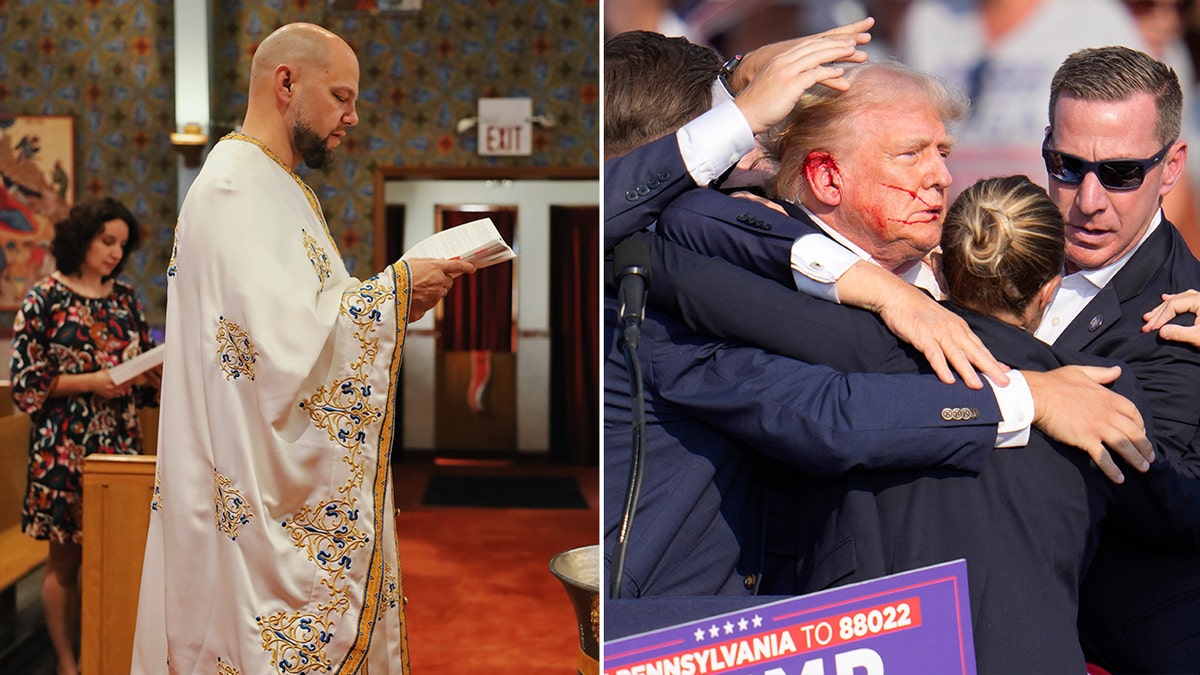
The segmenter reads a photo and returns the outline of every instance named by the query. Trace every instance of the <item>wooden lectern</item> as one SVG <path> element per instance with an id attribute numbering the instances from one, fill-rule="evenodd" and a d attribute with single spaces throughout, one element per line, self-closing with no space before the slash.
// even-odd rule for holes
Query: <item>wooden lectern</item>
<path id="1" fill-rule="evenodd" d="M 136 624 L 139 588 L 155 478 L 156 457 L 143 455 L 92 455 L 85 458 L 83 474 L 84 510 L 83 557 L 82 566 L 81 675 L 99 675 L 130 672 L 133 640 Z"/>

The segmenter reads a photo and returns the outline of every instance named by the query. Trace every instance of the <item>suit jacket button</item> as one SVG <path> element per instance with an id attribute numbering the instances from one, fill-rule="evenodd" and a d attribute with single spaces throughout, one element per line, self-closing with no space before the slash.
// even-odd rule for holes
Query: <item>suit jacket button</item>
<path id="1" fill-rule="evenodd" d="M 644 196 L 650 192 L 649 188 L 643 184 L 636 187 L 636 191 L 638 195 Z"/>
<path id="2" fill-rule="evenodd" d="M 657 187 L 661 184 L 657 179 L 652 177 L 646 183 L 648 187 L 652 189 Z"/>
<path id="3" fill-rule="evenodd" d="M 660 182 L 664 182 L 668 180 L 671 175 L 669 171 L 663 168 L 657 175 L 657 177 Z"/>
<path id="4" fill-rule="evenodd" d="M 951 408 L 942 408 L 941 415 L 944 420 L 949 421 L 954 419 L 954 410 Z"/>
<path id="5" fill-rule="evenodd" d="M 625 193 L 626 199 L 629 201 L 636 201 L 640 198 L 636 191 L 630 190 Z"/>
<path id="6" fill-rule="evenodd" d="M 757 576 L 752 573 L 746 576 L 743 581 L 744 587 L 748 590 L 752 590 L 756 587 L 757 581 Z"/>
<path id="7" fill-rule="evenodd" d="M 750 217 L 748 214 L 742 213 L 735 218 L 739 222 L 746 223 L 749 221 Z"/>

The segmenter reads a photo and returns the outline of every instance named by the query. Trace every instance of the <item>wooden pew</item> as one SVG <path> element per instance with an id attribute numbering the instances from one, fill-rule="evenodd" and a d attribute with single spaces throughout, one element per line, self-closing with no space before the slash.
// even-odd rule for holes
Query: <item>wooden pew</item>
<path id="1" fill-rule="evenodd" d="M 11 588 L 20 580 L 40 567 L 48 556 L 49 545 L 47 541 L 35 540 L 21 532 L 21 510 L 27 487 L 30 423 L 29 417 L 23 413 L 16 413 L 0 416 L 0 618 L 9 618 L 5 611 L 16 602 Z M 139 411 L 144 437 L 144 452 L 153 455 L 157 447 L 158 413 L 157 408 L 146 408 Z M 0 625 L 11 625 L 11 621 L 3 620 Z"/>
<path id="2" fill-rule="evenodd" d="M 12 414 L 14 412 L 11 394 L 11 380 L 0 380 L 0 416 Z"/>
<path id="3" fill-rule="evenodd" d="M 156 457 L 150 456 L 91 455 L 85 459 L 83 475 L 84 505 L 84 536 L 82 578 L 81 650 L 80 661 L 82 675 L 101 675 L 130 672 L 133 637 L 135 631 L 140 580 L 154 484 Z"/>
<path id="4" fill-rule="evenodd" d="M 0 380 L 0 480 L 0 646 L 21 638 L 22 627 L 18 625 L 16 585 L 23 578 L 39 569 L 48 557 L 50 542 L 31 538 L 21 531 L 21 510 L 26 491 L 29 456 L 30 418 L 20 411 L 13 412 L 10 383 L 6 380 Z M 139 412 L 144 438 L 144 453 L 154 455 L 157 446 L 158 408 L 143 408 Z M 137 556 L 137 574 L 140 579 L 141 552 L 144 547 L 145 527 L 143 524 Z M 150 457 L 150 482 L 152 490 L 154 457 Z M 133 584 L 135 611 L 137 583 Z M 132 621 L 129 628 L 132 637 Z M 120 672 L 105 670 L 99 672 Z"/>
<path id="5" fill-rule="evenodd" d="M 26 488 L 30 426 L 29 417 L 21 412 L 0 417 L 0 641 L 7 642 L 14 638 L 17 627 L 16 615 L 17 607 L 15 583 L 39 568 L 48 556 L 49 542 L 32 539 L 21 531 L 21 510 Z"/>

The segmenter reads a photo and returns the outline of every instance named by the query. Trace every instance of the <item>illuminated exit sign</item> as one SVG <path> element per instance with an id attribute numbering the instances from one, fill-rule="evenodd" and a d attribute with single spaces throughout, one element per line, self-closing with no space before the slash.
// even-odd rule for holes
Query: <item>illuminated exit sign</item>
<path id="1" fill-rule="evenodd" d="M 532 104 L 530 98 L 479 98 L 478 137 L 478 154 L 486 156 L 527 156 L 532 154 Z"/>

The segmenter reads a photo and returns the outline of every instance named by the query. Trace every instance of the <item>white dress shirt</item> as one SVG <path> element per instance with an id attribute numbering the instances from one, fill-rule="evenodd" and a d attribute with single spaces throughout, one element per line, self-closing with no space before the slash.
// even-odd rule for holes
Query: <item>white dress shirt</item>
<path id="1" fill-rule="evenodd" d="M 675 133 L 684 163 L 697 185 L 706 186 L 720 176 L 754 148 L 754 136 L 747 121 L 733 101 L 728 98 L 705 113 L 683 126 Z"/>
<path id="2" fill-rule="evenodd" d="M 1134 247 L 1119 259 L 1106 266 L 1091 270 L 1081 270 L 1072 274 L 1064 274 L 1059 288 L 1046 310 L 1035 334 L 1039 339 L 1048 344 L 1054 344 L 1067 327 L 1115 276 L 1160 224 L 1162 220 L 1161 208 L 1153 217 L 1146 231 Z"/>

